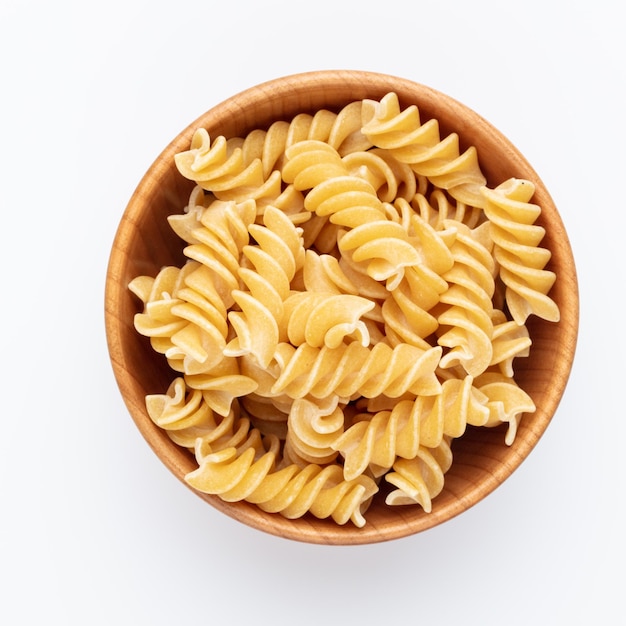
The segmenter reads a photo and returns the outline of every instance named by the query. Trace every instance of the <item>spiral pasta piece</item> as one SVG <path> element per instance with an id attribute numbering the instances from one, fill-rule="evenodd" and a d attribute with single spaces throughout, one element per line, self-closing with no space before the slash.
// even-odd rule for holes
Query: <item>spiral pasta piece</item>
<path id="1" fill-rule="evenodd" d="M 513 362 L 516 357 L 525 357 L 529 355 L 532 342 L 526 325 L 518 325 L 515 321 L 507 319 L 505 314 L 500 310 L 495 310 L 492 317 L 494 326 L 491 340 L 492 344 L 492 356 L 489 367 L 497 366 L 500 372 L 507 377 L 511 379 L 514 375 Z"/>
<path id="2" fill-rule="evenodd" d="M 448 284 L 441 275 L 451 269 L 454 263 L 450 249 L 456 236 L 456 228 L 436 231 L 422 217 L 415 213 L 407 202 L 401 199 L 396 203 L 402 216 L 402 221 L 420 257 L 420 262 L 406 268 L 401 281 L 382 305 L 382 316 L 387 328 L 407 343 L 425 348 L 430 345 L 427 338 L 439 328 L 439 322 L 433 309 L 439 304 L 442 295 L 448 288 Z"/>
<path id="3" fill-rule="evenodd" d="M 194 181 L 204 189 L 212 192 L 217 198 L 220 192 L 230 192 L 230 199 L 233 199 L 233 191 L 242 188 L 246 190 L 261 188 L 265 182 L 263 175 L 263 165 L 260 159 L 256 158 L 247 164 L 244 159 L 244 153 L 240 146 L 229 142 L 222 136 L 218 136 L 213 142 L 205 128 L 199 128 L 193 133 L 190 149 L 175 155 L 175 162 L 178 169 L 186 178 Z"/>
<path id="4" fill-rule="evenodd" d="M 388 473 L 385 477 L 386 481 L 398 488 L 387 494 L 385 503 L 392 506 L 418 504 L 429 514 L 432 510 L 432 500 L 441 493 L 444 485 L 444 475 L 450 468 L 452 464 L 452 454 L 449 439 L 442 439 L 440 444 L 434 448 L 420 447 L 415 458 L 409 459 L 400 458 L 393 464 L 393 471 Z"/>
<path id="5" fill-rule="evenodd" d="M 332 223 L 349 229 L 338 241 L 340 252 L 345 256 L 349 252 L 353 263 L 367 263 L 367 273 L 378 282 L 386 282 L 387 290 L 392 291 L 401 283 L 407 268 L 425 264 L 424 253 L 428 258 L 425 263 L 433 265 L 447 263 L 448 250 L 426 222 L 419 222 L 419 216 L 413 214 L 410 224 L 403 224 L 391 218 L 396 213 L 379 199 L 371 182 L 365 178 L 360 179 L 343 172 L 337 155 L 328 150 L 324 151 L 325 162 L 316 157 L 319 151 L 310 144 L 297 147 L 300 151 L 289 165 L 293 165 L 293 170 L 289 170 L 289 181 L 297 175 L 304 177 L 305 173 L 323 168 L 327 175 L 320 182 L 309 173 L 306 179 L 313 186 L 305 200 L 305 207 L 320 216 L 329 216 Z M 414 213 L 405 199 L 401 197 L 395 201 L 405 203 L 398 208 L 404 213 Z M 417 233 L 420 245 L 409 234 L 409 227 Z M 388 187 L 394 174 L 387 172 Z M 344 159 L 358 157 L 357 152 Z M 437 242 L 436 251 L 432 247 L 433 242 Z M 311 161 L 316 165 L 308 165 Z"/>
<path id="6" fill-rule="evenodd" d="M 344 477 L 349 480 L 369 470 L 376 477 L 384 474 L 393 464 L 397 457 L 414 458 L 419 448 L 419 414 L 414 410 L 415 404 L 412 400 L 400 400 L 391 410 L 379 411 L 374 414 L 358 414 L 353 424 L 332 442 L 332 448 L 338 452 L 343 458 Z"/>
<path id="7" fill-rule="evenodd" d="M 338 525 L 343 525 L 350 521 L 359 528 L 365 525 L 364 514 L 369 506 L 372 498 L 378 491 L 378 486 L 372 478 L 362 475 L 349 482 L 344 479 L 341 468 L 337 465 L 320 466 L 315 464 L 309 464 L 293 477 L 284 489 L 268 500 L 258 501 L 258 495 L 255 501 L 262 510 L 269 512 L 277 512 L 286 517 L 292 519 L 301 517 L 308 512 L 320 519 L 332 518 Z"/>
<path id="8" fill-rule="evenodd" d="M 378 488 L 373 479 L 363 475 L 352 481 L 344 481 L 340 466 L 334 465 L 320 466 L 312 463 L 300 469 L 295 463 L 277 470 L 276 463 L 279 451 L 279 440 L 269 435 L 263 442 L 258 431 L 253 430 L 243 445 L 214 452 L 207 446 L 197 445 L 196 454 L 199 467 L 186 475 L 185 479 L 193 487 L 201 492 L 216 495 L 228 502 L 245 500 L 256 504 L 264 511 L 278 513 L 288 518 L 301 517 L 308 512 L 321 519 L 330 517 L 337 523 L 342 525 L 351 521 L 360 528 L 366 523 L 363 514 Z"/>
<path id="9" fill-rule="evenodd" d="M 165 431 L 176 444 L 191 450 L 195 448 L 196 440 L 200 438 L 213 445 L 215 449 L 219 449 L 221 442 L 232 442 L 239 423 L 239 413 L 237 405 L 230 407 L 229 411 L 218 417 L 207 401 L 202 391 L 195 389 L 190 390 L 181 376 L 173 380 L 165 394 L 154 394 L 146 396 L 146 407 L 148 414 L 154 423 Z"/>
<path id="10" fill-rule="evenodd" d="M 301 466 L 311 463 L 326 465 L 336 460 L 337 452 L 331 447 L 336 438 L 343 432 L 345 420 L 343 410 L 336 396 L 332 396 L 323 402 L 316 402 L 306 399 L 295 399 L 288 415 L 288 427 L 284 449 L 285 459 Z"/>
<path id="11" fill-rule="evenodd" d="M 412 400 L 400 400 L 389 410 L 382 410 L 372 414 L 360 414 L 352 425 L 332 443 L 332 448 L 340 453 L 344 460 L 344 475 L 348 480 L 370 469 L 375 475 L 384 474 L 393 464 L 397 458 L 412 459 L 417 456 L 421 446 L 436 448 L 444 440 L 462 436 L 468 424 L 478 426 L 486 425 L 491 415 L 488 405 L 488 398 L 473 386 L 473 377 L 467 376 L 463 379 L 448 379 L 442 383 L 441 393 L 435 396 L 420 396 Z"/>
<path id="12" fill-rule="evenodd" d="M 175 162 L 181 174 L 213 194 L 217 199 L 240 201 L 253 198 L 261 205 L 270 204 L 281 194 L 281 173 L 285 151 L 294 143 L 308 139 L 327 142 L 343 154 L 356 150 L 366 150 L 371 146 L 361 132 L 361 102 L 354 102 L 344 107 L 338 114 L 325 110 L 318 111 L 313 115 L 302 113 L 290 121 L 278 121 L 273 123 L 268 130 L 255 129 L 243 137 L 226 138 L 218 135 L 213 141 L 206 129 L 200 128 L 194 132 L 189 149 L 175 155 Z"/>
<path id="13" fill-rule="evenodd" d="M 131 282 L 129 288 L 144 301 L 144 310 L 134 316 L 134 325 L 137 332 L 149 338 L 154 350 L 165 355 L 170 365 L 175 371 L 191 373 L 210 369 L 222 360 L 222 352 L 228 330 L 223 306 L 216 306 L 208 299 L 188 286 L 187 281 L 199 269 L 199 264 L 189 261 L 182 268 L 166 267 L 162 269 L 151 283 L 143 277 L 139 277 Z M 214 301 L 219 302 L 219 297 Z"/>
<path id="14" fill-rule="evenodd" d="M 283 170 L 285 151 L 294 144 L 306 140 L 314 140 L 327 143 L 342 155 L 357 150 L 367 150 L 371 145 L 361 133 L 361 101 L 356 101 L 345 106 L 337 113 L 322 109 L 313 114 L 301 113 L 297 115 L 290 121 L 279 120 L 271 124 L 267 130 L 255 129 L 242 138 L 229 140 L 234 148 L 236 140 L 242 150 L 244 163 L 248 164 L 258 159 L 262 162 L 264 178 L 268 178 L 273 171 Z"/>
<path id="15" fill-rule="evenodd" d="M 472 230 L 460 223 L 456 223 L 457 234 L 451 249 L 454 260 L 453 268 L 443 274 L 449 286 L 440 299 L 441 305 L 448 305 L 438 317 L 440 326 L 438 344 L 450 349 L 442 358 L 441 367 L 449 367 L 460 363 L 467 373 L 476 377 L 486 370 L 492 361 L 493 349 L 492 342 L 493 326 L 492 322 L 495 263 L 488 248 L 489 242 L 485 235 L 489 223 Z"/>
<path id="16" fill-rule="evenodd" d="M 494 189 L 482 188 L 482 193 L 486 200 L 484 210 L 492 226 L 491 234 L 495 247 L 494 255 L 500 266 L 499 275 L 506 287 L 506 301 L 513 319 L 519 324 L 523 324 L 530 314 L 534 314 L 543 319 L 554 322 L 560 319 L 559 309 L 555 302 L 547 295 L 556 279 L 554 272 L 544 269 L 551 256 L 549 250 L 538 246 L 545 233 L 545 229 L 534 223 L 541 211 L 540 207 L 529 202 L 534 193 L 534 185 L 529 181 L 517 179 L 509 179 Z"/>
<path id="17" fill-rule="evenodd" d="M 367 262 L 367 273 L 377 281 L 387 281 L 387 289 L 392 291 L 403 277 L 405 267 L 420 263 L 421 258 L 402 226 L 389 218 L 390 210 L 378 197 L 374 188 L 366 179 L 350 175 L 347 166 L 336 151 L 327 144 L 315 141 L 305 141 L 290 147 L 286 153 L 287 161 L 283 170 L 284 181 L 292 183 L 298 189 L 309 189 L 305 202 L 305 208 L 323 217 L 328 216 L 332 224 L 350 229 L 340 240 L 340 252 L 350 251 L 354 262 Z"/>
<path id="18" fill-rule="evenodd" d="M 243 255 L 255 269 L 240 267 L 237 273 L 249 291 L 234 288 L 230 294 L 241 310 L 231 310 L 227 315 L 236 335 L 223 350 L 226 356 L 240 356 L 246 353 L 254 354 L 262 366 L 267 367 L 272 359 L 278 342 L 285 339 L 279 330 L 283 326 L 284 304 L 290 293 L 290 284 L 294 276 L 304 263 L 304 252 L 299 231 L 284 213 L 272 207 L 267 207 L 263 216 L 264 225 L 252 224 L 248 227 L 248 233 L 256 240 L 256 245 L 247 245 L 242 248 Z"/>
<path id="19" fill-rule="evenodd" d="M 534 412 L 536 407 L 531 397 L 512 379 L 498 372 L 487 372 L 476 379 L 475 384 L 477 389 L 486 396 L 490 416 L 484 426 L 495 426 L 505 423 L 509 425 L 505 437 L 505 443 L 511 446 L 515 438 L 519 424 L 524 414 Z"/>
<path id="20" fill-rule="evenodd" d="M 337 349 L 342 343 L 354 340 L 366 347 L 370 344 L 370 337 L 367 325 L 361 318 L 375 307 L 374 302 L 356 295 L 318 292 L 299 292 L 292 295 L 285 303 L 289 310 L 287 322 L 287 335 L 291 345 L 298 346 L 304 343 L 316 348 L 324 346 Z"/>
<path id="21" fill-rule="evenodd" d="M 365 122 L 362 132 L 375 146 L 389 150 L 398 161 L 409 164 L 416 173 L 427 177 L 432 184 L 447 191 L 456 199 L 476 207 L 483 207 L 484 201 L 479 189 L 487 183 L 479 167 L 476 148 L 472 146 L 460 154 L 458 134 L 452 133 L 442 140 L 439 131 L 439 123 L 435 118 L 421 124 L 418 106 L 413 105 L 403 110 L 400 109 L 398 98 L 395 93 L 389 93 L 378 102 L 370 102 L 370 119 Z"/>
<path id="22" fill-rule="evenodd" d="M 228 309 L 233 304 L 232 291 L 239 287 L 239 266 L 242 249 L 249 243 L 248 227 L 256 220 L 256 204 L 250 200 L 242 203 L 214 201 L 202 213 L 200 218 L 201 226 L 191 232 L 193 240 L 183 251 L 186 257 L 196 261 L 206 268 L 201 282 L 207 285 L 204 289 L 211 289 L 219 294 L 219 298 Z"/>
<path id="23" fill-rule="evenodd" d="M 399 344 L 393 348 L 383 343 L 378 343 L 371 347 L 365 347 L 357 341 L 333 348 L 323 347 L 317 348 L 305 343 L 296 348 L 286 343 L 280 344 L 276 356 L 281 371 L 271 390 L 275 393 L 284 393 L 294 398 L 301 398 L 309 395 L 315 398 L 324 398 L 333 395 L 348 399 L 358 394 L 364 397 L 374 397 L 380 395 L 399 397 L 408 392 L 427 395 L 436 394 L 440 391 L 440 385 L 435 373 L 441 354 L 441 348 L 435 346 L 425 350 L 406 344 Z"/>
<path id="24" fill-rule="evenodd" d="M 444 380 L 441 384 L 441 393 L 436 396 L 428 397 L 418 397 L 415 402 L 415 411 L 419 414 L 420 426 L 420 444 L 432 448 L 438 446 L 445 437 L 457 438 L 463 435 L 468 425 L 475 426 L 485 426 L 490 418 L 490 412 L 487 406 L 487 398 L 483 392 L 474 385 L 474 379 L 468 375 L 463 378 L 452 378 Z"/>
<path id="25" fill-rule="evenodd" d="M 234 399 L 246 396 L 256 391 L 258 384 L 255 380 L 241 373 L 239 361 L 233 358 L 223 358 L 213 369 L 195 374 L 185 374 L 184 379 L 185 383 L 189 389 L 200 390 L 207 405 L 214 411 L 220 415 L 225 415 L 230 412 Z"/>

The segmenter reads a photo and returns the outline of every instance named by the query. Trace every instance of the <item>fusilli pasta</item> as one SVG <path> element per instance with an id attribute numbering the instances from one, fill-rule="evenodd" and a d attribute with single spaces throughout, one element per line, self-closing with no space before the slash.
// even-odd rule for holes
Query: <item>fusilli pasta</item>
<path id="1" fill-rule="evenodd" d="M 482 193 L 486 199 L 485 212 L 491 226 L 491 234 L 495 247 L 494 256 L 500 267 L 500 276 L 506 287 L 506 302 L 513 318 L 519 324 L 523 324 L 531 313 L 548 320 L 555 322 L 559 320 L 559 311 L 555 302 L 547 294 L 557 278 L 553 272 L 544 269 L 551 255 L 549 250 L 538 246 L 545 233 L 544 228 L 534 223 L 541 211 L 540 207 L 529 202 L 534 192 L 534 185 L 529 181 L 511 179 L 493 189 L 482 187 Z"/>
<path id="2" fill-rule="evenodd" d="M 176 376 L 165 393 L 147 396 L 145 405 L 151 418 L 176 444 L 193 452 L 198 467 L 185 477 L 191 487 L 229 502 L 244 500 L 290 519 L 308 515 L 363 527 L 367 508 L 383 480 L 393 486 L 385 500 L 388 505 L 417 505 L 430 512 L 452 462 L 452 444 L 469 429 L 506 425 L 505 444 L 512 445 L 522 416 L 535 410 L 533 400 L 514 380 L 514 361 L 529 354 L 533 344 L 525 321 L 532 314 L 557 322 L 558 307 L 548 294 L 556 277 L 546 268 L 551 253 L 539 246 L 545 231 L 535 223 L 541 208 L 531 203 L 534 187 L 529 181 L 512 179 L 494 188 L 487 187 L 474 147 L 461 153 L 457 134 L 442 138 L 436 118 L 422 122 L 416 105 L 401 110 L 394 92 L 379 100 L 354 101 L 338 111 L 307 112 L 239 137 L 210 137 L 205 129 L 196 129 L 189 148 L 174 157 L 180 173 L 195 183 L 183 213 L 168 217 L 169 225 L 183 243 L 184 265 L 163 267 L 155 277 L 138 276 L 128 285 L 143 307 L 134 317 L 135 327 L 167 361 Z"/>

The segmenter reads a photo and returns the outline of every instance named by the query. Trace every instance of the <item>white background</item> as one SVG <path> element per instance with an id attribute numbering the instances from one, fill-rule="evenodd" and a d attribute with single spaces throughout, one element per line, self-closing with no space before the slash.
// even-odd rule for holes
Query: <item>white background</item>
<path id="1" fill-rule="evenodd" d="M 159 2 L 3 1 L 0 7 L 0 100 L 2 359 L 0 458 L 0 624 L 235 624 L 418 623 L 496 625 L 622 623 L 625 542 L 624 487 L 623 276 L 625 192 L 625 49 L 618 3 L 612 1 L 438 2 L 291 1 Z M 581 316 L 577 356 L 565 396 L 543 439 L 510 480 L 467 513 L 431 531 L 388 543 L 348 548 L 302 544 L 266 535 L 226 518 L 182 486 L 153 455 L 135 427 L 121 399 L 109 364 L 104 329 L 104 284 L 110 246 L 127 201 L 150 163 L 175 135 L 207 109 L 239 91 L 277 76 L 316 69 L 362 69 L 403 76 L 447 93 L 486 117 L 518 146 L 541 176 L 560 210 L 574 250 L 580 280 Z"/>

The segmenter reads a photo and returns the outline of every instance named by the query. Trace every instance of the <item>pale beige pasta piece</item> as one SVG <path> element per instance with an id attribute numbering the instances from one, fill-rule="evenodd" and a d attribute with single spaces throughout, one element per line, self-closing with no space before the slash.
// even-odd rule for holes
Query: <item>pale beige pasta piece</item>
<path id="1" fill-rule="evenodd" d="M 305 140 L 291 146 L 285 151 L 286 162 L 282 170 L 282 177 L 284 182 L 292 184 L 299 190 L 308 190 L 325 181 L 339 176 L 346 175 L 347 170 L 338 152 L 327 143 L 316 140 Z"/>
<path id="2" fill-rule="evenodd" d="M 555 302 L 547 295 L 556 279 L 554 272 L 544 269 L 551 256 L 550 251 L 539 246 L 546 230 L 534 223 L 542 211 L 539 206 L 530 202 L 534 192 L 534 186 L 530 181 L 518 179 L 510 179 L 494 189 L 482 188 L 482 192 L 485 199 L 485 212 L 491 224 L 491 235 L 495 244 L 494 255 L 500 266 L 500 277 L 506 286 L 506 301 L 513 319 L 519 324 L 523 324 L 530 314 L 534 314 L 546 320 L 556 322 L 560 319 L 559 309 Z"/>
<path id="3" fill-rule="evenodd" d="M 375 476 L 381 476 L 390 469 L 397 457 L 414 458 L 419 448 L 419 415 L 414 410 L 415 402 L 410 400 L 401 400 L 394 405 L 393 409 L 369 414 L 359 413 L 353 422 L 332 444 L 333 449 L 340 453 L 343 459 L 344 477 L 349 480 L 369 470 Z"/>
<path id="4" fill-rule="evenodd" d="M 175 155 L 175 163 L 180 173 L 187 178 L 194 181 L 204 189 L 216 194 L 227 191 L 231 192 L 236 188 L 257 189 L 265 184 L 262 161 L 258 157 L 249 162 L 245 163 L 243 151 L 237 142 L 228 142 L 224 136 L 218 136 L 213 142 L 208 132 L 203 128 L 199 128 L 193 134 L 190 149 Z M 244 198 L 235 198 L 239 200 Z"/>
<path id="5" fill-rule="evenodd" d="M 180 174 L 195 182 L 202 188 L 211 192 L 213 196 L 221 200 L 242 201 L 248 199 L 270 202 L 281 194 L 281 179 L 279 171 L 265 172 L 262 159 L 252 155 L 248 145 L 244 151 L 244 140 L 240 138 L 227 139 L 219 135 L 213 142 L 205 129 L 199 128 L 193 135 L 190 150 L 175 155 L 175 161 Z"/>
<path id="6" fill-rule="evenodd" d="M 355 295 L 318 292 L 297 292 L 290 296 L 285 303 L 287 336 L 290 343 L 296 347 L 304 343 L 316 348 L 326 347 L 337 348 L 343 343 L 357 341 L 366 348 L 370 343 L 369 330 L 362 318 L 375 307 L 375 303 L 365 298 Z"/>
<path id="7" fill-rule="evenodd" d="M 493 325 L 492 321 L 495 265 L 489 247 L 490 241 L 487 237 L 488 222 L 472 230 L 460 223 L 454 223 L 457 234 L 451 249 L 454 260 L 454 266 L 442 276 L 450 285 L 440 299 L 441 305 L 445 305 L 438 317 L 440 327 L 438 331 L 438 344 L 450 349 L 442 356 L 441 367 L 448 367 L 459 364 L 472 376 L 477 376 L 486 370 L 491 362 L 493 353 L 492 341 Z"/>
<path id="8" fill-rule="evenodd" d="M 339 404 L 336 395 L 322 401 L 312 401 L 306 398 L 294 400 L 288 418 L 288 428 L 284 448 L 285 459 L 301 466 L 311 463 L 326 465 L 336 460 L 337 453 L 331 445 L 344 430 L 344 418 L 343 407 Z"/>
<path id="9" fill-rule="evenodd" d="M 140 334 L 150 338 L 153 348 L 162 354 L 173 345 L 171 341 L 171 336 L 185 326 L 186 322 L 172 314 L 171 308 L 178 301 L 171 296 L 179 289 L 180 282 L 181 268 L 170 266 L 165 266 L 157 273 L 156 277 L 146 276 L 138 276 L 129 283 L 128 288 L 144 303 L 143 312 L 135 314 L 134 320 L 135 328 Z"/>
<path id="10" fill-rule="evenodd" d="M 367 150 L 371 145 L 361 133 L 361 101 L 356 101 L 347 105 L 336 114 L 330 111 L 322 109 L 312 114 L 302 113 L 297 115 L 290 121 L 277 121 L 271 124 L 268 130 L 256 129 L 239 140 L 245 163 L 250 163 L 256 159 L 262 161 L 264 177 L 268 178 L 272 172 L 282 170 L 284 165 L 284 153 L 293 144 L 306 140 L 315 140 L 327 143 L 332 146 L 341 154 L 357 150 Z"/>
<path id="11" fill-rule="evenodd" d="M 305 208 L 318 216 L 327 217 L 335 224 L 348 228 L 352 228 L 365 223 L 389 218 L 384 203 L 379 199 L 374 188 L 369 181 L 358 176 L 349 175 L 348 171 L 343 162 L 335 155 L 329 154 L 328 158 L 332 160 L 336 175 L 330 178 L 320 180 L 316 186 L 310 189 L 305 198 Z M 299 164 L 295 162 L 294 167 Z"/>
<path id="12" fill-rule="evenodd" d="M 275 357 L 281 372 L 271 390 L 275 393 L 284 393 L 294 398 L 301 398 L 309 395 L 315 398 L 325 398 L 333 394 L 347 400 L 356 396 L 372 397 L 383 395 L 390 397 L 399 397 L 408 391 L 415 394 L 431 395 L 440 393 L 440 384 L 435 374 L 441 355 L 441 347 L 431 347 L 426 350 L 407 344 L 399 344 L 393 348 L 381 342 L 367 348 L 356 341 L 333 348 L 324 347 L 316 348 L 305 343 L 296 348 L 287 343 L 280 343 Z"/>
<path id="13" fill-rule="evenodd" d="M 364 526 L 366 522 L 364 515 L 368 508 L 374 495 L 378 492 L 378 485 L 370 476 L 362 475 L 349 482 L 344 479 L 341 468 L 335 464 L 324 466 L 309 464 L 291 479 L 284 489 L 268 500 L 261 501 L 255 500 L 259 507 L 266 512 L 276 512 L 290 519 L 299 518 L 308 512 L 320 519 L 332 518 L 337 524 L 344 525 L 350 521 L 359 528 Z"/>
<path id="14" fill-rule="evenodd" d="M 189 389 L 200 390 L 207 405 L 219 415 L 225 415 L 229 413 L 235 398 L 239 398 L 255 392 L 259 384 L 253 379 L 241 373 L 238 360 L 231 358 L 223 358 L 213 369 L 195 374 L 188 374 L 184 376 L 185 383 Z"/>
<path id="15" fill-rule="evenodd" d="M 406 269 L 412 267 L 423 264 L 423 256 L 402 225 L 396 222 L 380 219 L 355 226 L 341 238 L 339 245 L 341 253 L 349 252 L 353 261 L 358 263 L 362 262 L 366 263 L 368 274 L 377 281 L 385 284 L 388 291 L 393 291 L 400 283 L 404 277 Z"/>
<path id="16" fill-rule="evenodd" d="M 278 438 L 270 436 L 262 438 L 259 431 L 255 429 L 248 429 L 243 438 L 229 446 L 222 446 L 217 449 L 206 440 L 198 439 L 195 448 L 195 454 L 199 467 L 185 476 L 186 482 L 203 493 L 219 495 L 223 500 L 233 502 L 246 499 L 274 468 L 280 445 Z"/>
<path id="17" fill-rule="evenodd" d="M 392 506 L 418 504 L 429 514 L 432 510 L 432 500 L 440 494 L 444 486 L 444 475 L 450 468 L 452 464 L 452 454 L 449 439 L 444 438 L 439 445 L 433 448 L 421 447 L 413 460 L 400 458 L 393 464 L 393 470 L 385 476 L 386 481 L 398 488 L 387 494 L 385 503 Z"/>
<path id="18" fill-rule="evenodd" d="M 476 379 L 475 386 L 487 399 L 487 406 L 489 410 L 489 418 L 485 426 L 496 426 L 502 424 L 509 424 L 505 438 L 505 443 L 511 446 L 515 439 L 519 424 L 524 414 L 534 412 L 536 407 L 531 397 L 523 390 L 519 386 L 514 379 L 505 376 L 498 372 L 487 372 Z"/>
<path id="19" fill-rule="evenodd" d="M 231 310 L 228 314 L 228 319 L 236 334 L 223 349 L 226 356 L 239 356 L 249 353 L 254 355 L 262 366 L 267 367 L 271 361 L 278 342 L 287 339 L 281 332 L 284 327 L 284 302 L 289 296 L 291 290 L 290 283 L 304 263 L 304 250 L 299 230 L 284 213 L 272 207 L 267 207 L 263 216 L 264 225 L 252 224 L 247 229 L 257 244 L 243 246 L 242 253 L 253 267 L 239 267 L 238 274 L 248 290 L 234 289 L 231 293 L 240 310 Z"/>
<path id="20" fill-rule="evenodd" d="M 282 192 L 281 173 L 284 163 L 284 153 L 293 144 L 305 140 L 327 142 L 342 154 L 357 150 L 366 150 L 372 146 L 361 132 L 361 101 L 356 101 L 343 108 L 338 114 L 325 110 L 318 111 L 313 115 L 302 113 L 296 116 L 290 121 L 278 121 L 272 124 L 268 130 L 254 129 L 244 137 L 233 137 L 229 139 L 219 136 L 212 140 L 206 129 L 198 128 L 193 135 L 190 148 L 175 155 L 175 162 L 180 173 L 211 193 L 218 199 L 240 201 L 247 199 L 256 200 L 259 205 L 273 204 Z"/>
<path id="21" fill-rule="evenodd" d="M 138 333 L 150 338 L 151 344 L 155 351 L 165 355 L 170 365 L 175 371 L 190 373 L 212 369 L 223 357 L 222 352 L 228 330 L 223 306 L 218 308 L 210 301 L 187 286 L 187 278 L 193 275 L 198 268 L 198 263 L 188 262 L 181 268 L 167 267 L 160 270 L 148 293 L 149 282 L 140 277 L 131 282 L 129 288 L 142 299 L 146 298 L 143 311 L 134 316 L 134 325 Z"/>
<path id="22" fill-rule="evenodd" d="M 267 436 L 263 442 L 258 431 L 253 430 L 243 444 L 238 447 L 225 448 L 213 453 L 209 446 L 197 445 L 196 456 L 199 468 L 187 474 L 185 478 L 190 485 L 201 492 L 216 495 L 228 502 L 245 500 L 256 504 L 264 511 L 278 513 L 288 518 L 299 518 L 308 512 L 317 517 L 323 519 L 330 517 L 339 525 L 351 521 L 360 528 L 366 523 L 363 514 L 378 488 L 374 480 L 363 475 L 352 481 L 345 481 L 338 465 L 320 466 L 312 463 L 300 469 L 295 463 L 277 470 L 276 465 L 280 445 L 277 437 Z"/>
<path id="23" fill-rule="evenodd" d="M 513 363 L 515 358 L 520 357 L 528 357 L 532 343 L 528 330 L 526 326 L 517 324 L 515 321 L 507 319 L 503 311 L 499 310 L 494 310 L 492 317 L 493 324 L 492 341 L 493 352 L 489 367 L 498 366 L 499 371 L 504 375 L 510 378 L 514 377 L 514 370 Z"/>
<path id="24" fill-rule="evenodd" d="M 402 280 L 382 305 L 382 314 L 386 327 L 406 342 L 421 347 L 429 345 L 427 338 L 439 328 L 439 322 L 433 310 L 439 304 L 442 295 L 448 288 L 448 284 L 441 275 L 453 267 L 454 259 L 450 249 L 456 237 L 456 229 L 448 229 L 436 232 L 427 222 L 414 212 L 406 201 L 400 200 L 397 204 L 403 217 L 402 222 L 408 233 L 420 256 L 420 262 L 405 269 Z"/>
<path id="25" fill-rule="evenodd" d="M 471 205 L 481 207 L 484 201 L 479 190 L 486 181 L 479 167 L 476 148 L 472 146 L 462 154 L 459 149 L 459 138 L 456 133 L 452 133 L 442 140 L 439 131 L 439 122 L 435 119 L 430 119 L 422 125 L 417 105 L 413 105 L 401 111 L 396 93 L 389 93 L 378 102 L 369 101 L 368 106 L 370 118 L 365 121 L 362 131 L 375 146 L 389 150 L 398 161 L 409 164 L 416 173 L 427 177 L 433 185 L 446 190 L 456 199 Z"/>
<path id="26" fill-rule="evenodd" d="M 203 265 L 206 269 L 200 282 L 205 284 L 204 289 L 216 292 L 227 308 L 233 305 L 232 291 L 240 286 L 238 273 L 242 248 L 249 243 L 248 227 L 256 220 L 256 205 L 252 200 L 239 203 L 217 201 L 211 203 L 203 212 L 200 219 L 201 226 L 191 233 L 195 241 L 183 249 L 185 256 Z"/>
<path id="27" fill-rule="evenodd" d="M 441 385 L 441 394 L 431 397 L 417 397 L 415 410 L 420 414 L 420 444 L 432 448 L 438 446 L 444 437 L 457 438 L 463 435 L 468 425 L 475 426 L 485 426 L 490 418 L 490 412 L 487 406 L 488 398 L 474 386 L 472 377 L 468 375 L 463 378 L 452 378 L 443 381 Z"/>
<path id="28" fill-rule="evenodd" d="M 488 398 L 473 387 L 473 379 L 468 376 L 463 379 L 449 379 L 442 382 L 441 393 L 434 396 L 419 396 L 413 399 L 400 400 L 390 409 L 378 411 L 370 415 L 360 414 L 354 424 L 350 425 L 332 446 L 344 459 L 344 476 L 349 479 L 369 469 L 376 475 L 384 474 L 398 458 L 414 459 L 422 445 L 433 449 L 440 445 L 443 439 L 460 437 L 465 432 L 467 425 L 482 426 L 488 422 L 490 412 L 487 404 Z"/>
<path id="29" fill-rule="evenodd" d="M 326 144 L 315 141 L 304 141 L 289 148 L 286 153 L 287 161 L 283 170 L 283 177 L 286 182 L 293 183 L 297 189 L 310 189 L 305 199 L 305 207 L 320 217 L 329 216 L 330 223 L 345 227 L 348 232 L 343 234 L 339 244 L 342 255 L 349 251 L 354 262 L 366 262 L 368 274 L 377 281 L 387 282 L 387 289 L 392 290 L 402 280 L 404 268 L 420 262 L 420 255 L 411 243 L 405 230 L 396 222 L 389 219 L 389 215 L 394 213 L 392 207 L 390 211 L 377 196 L 376 191 L 368 181 L 357 176 L 351 176 L 338 153 Z"/>
<path id="30" fill-rule="evenodd" d="M 165 431 L 176 444 L 193 451 L 197 440 L 201 438 L 210 443 L 217 449 L 220 441 L 231 441 L 236 430 L 236 426 L 239 422 L 238 407 L 234 406 L 224 415 L 218 416 L 206 401 L 202 391 L 189 389 L 181 376 L 173 380 L 165 394 L 155 394 L 146 396 L 146 407 L 148 414 L 154 423 Z"/>

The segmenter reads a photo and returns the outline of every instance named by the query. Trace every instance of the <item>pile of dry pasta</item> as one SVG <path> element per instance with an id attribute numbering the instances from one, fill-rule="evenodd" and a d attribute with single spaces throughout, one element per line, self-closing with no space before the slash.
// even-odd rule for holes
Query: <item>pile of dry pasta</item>
<path id="1" fill-rule="evenodd" d="M 451 441 L 463 435 L 467 426 L 486 427 L 507 423 L 506 444 L 512 444 L 521 415 L 536 410 L 532 400 L 514 381 L 514 359 L 528 355 L 532 343 L 525 323 L 530 314 L 558 322 L 559 309 L 548 295 L 556 276 L 545 268 L 551 252 L 539 246 L 545 231 L 535 223 L 541 208 L 530 202 L 535 189 L 531 182 L 513 178 L 492 189 L 487 186 L 473 146 L 461 154 L 456 133 L 442 139 L 436 118 L 422 123 L 417 106 L 401 109 L 396 94 L 390 93 L 380 100 L 355 101 L 336 112 L 305 113 L 237 138 L 211 137 L 202 127 L 195 132 L 190 148 L 174 157 L 179 172 L 196 183 L 183 212 L 169 217 L 171 228 L 184 242 L 185 265 L 163 267 L 156 277 L 138 276 L 128 286 L 144 305 L 133 324 L 167 360 L 174 373 L 168 391 L 145 398 L 149 416 L 177 444 L 192 451 L 199 467 L 185 477 L 193 488 L 231 502 L 243 500 L 292 519 L 306 514 L 363 527 L 366 511 L 382 480 L 389 482 L 388 505 L 418 504 L 428 513 L 452 462 Z"/>

